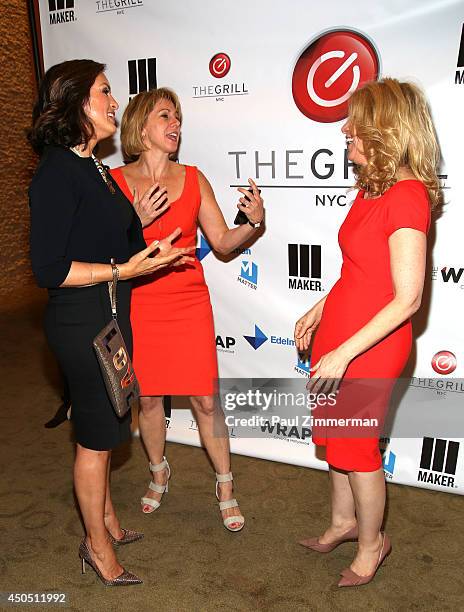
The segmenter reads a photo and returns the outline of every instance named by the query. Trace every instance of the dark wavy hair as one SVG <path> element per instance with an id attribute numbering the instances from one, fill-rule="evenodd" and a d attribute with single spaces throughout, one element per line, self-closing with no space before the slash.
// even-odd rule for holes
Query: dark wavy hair
<path id="1" fill-rule="evenodd" d="M 43 78 L 40 85 L 38 98 L 33 110 L 32 119 L 32 126 L 27 135 L 30 144 L 37 153 L 41 154 L 45 145 L 55 145 L 69 147 L 73 147 L 80 144 L 87 145 L 94 133 L 93 125 L 85 113 L 84 106 L 89 99 L 91 88 L 97 76 L 105 70 L 105 64 L 86 59 L 77 59 L 63 62 L 55 65 L 48 69 Z"/>

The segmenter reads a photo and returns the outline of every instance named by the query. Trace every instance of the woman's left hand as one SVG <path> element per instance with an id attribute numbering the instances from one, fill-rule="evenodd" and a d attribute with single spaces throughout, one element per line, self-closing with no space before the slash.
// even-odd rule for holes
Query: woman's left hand
<path id="1" fill-rule="evenodd" d="M 244 196 L 239 199 L 240 203 L 236 206 L 244 212 L 248 219 L 252 223 L 262 223 L 264 216 L 264 211 L 263 200 L 261 197 L 257 186 L 253 180 L 249 177 L 248 181 L 252 190 L 250 191 L 244 188 L 238 188 L 238 191 L 242 193 Z"/>
<path id="2" fill-rule="evenodd" d="M 340 347 L 322 356 L 318 362 L 314 366 L 310 368 L 312 375 L 307 385 L 308 391 L 315 393 L 324 392 L 328 394 L 337 390 L 342 379 L 351 360 Z"/>

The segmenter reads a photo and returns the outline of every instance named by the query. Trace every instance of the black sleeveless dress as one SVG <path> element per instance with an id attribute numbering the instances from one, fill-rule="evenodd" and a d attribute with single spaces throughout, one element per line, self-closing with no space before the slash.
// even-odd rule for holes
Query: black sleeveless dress
<path id="1" fill-rule="evenodd" d="M 130 438 L 130 413 L 121 419 L 116 416 L 107 393 L 92 343 L 94 337 L 112 317 L 107 282 L 92 286 L 65 288 L 59 287 L 68 274 L 72 261 L 99 263 L 109 263 L 112 257 L 118 263 L 124 263 L 135 253 L 145 248 L 140 221 L 130 203 L 114 182 L 114 195 L 103 180 L 92 158 L 80 158 L 68 149 L 59 147 L 46 147 L 29 189 L 31 214 L 31 255 L 33 271 L 39 286 L 48 288 L 49 300 L 45 315 L 45 329 L 48 342 L 57 359 L 69 386 L 72 405 L 72 417 L 76 441 L 85 448 L 96 450 L 110 450 Z M 132 335 L 129 316 L 130 308 L 131 281 L 119 281 L 118 286 L 118 321 L 129 351 L 132 355 Z"/>

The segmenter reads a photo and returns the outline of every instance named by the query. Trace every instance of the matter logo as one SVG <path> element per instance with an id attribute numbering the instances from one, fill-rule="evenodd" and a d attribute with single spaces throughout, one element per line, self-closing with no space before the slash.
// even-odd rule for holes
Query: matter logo
<path id="1" fill-rule="evenodd" d="M 212 76 L 216 78 L 222 78 L 226 76 L 230 70 L 231 66 L 231 58 L 225 53 L 221 52 L 214 55 L 211 59 L 209 63 L 209 70 Z"/>
<path id="2" fill-rule="evenodd" d="M 144 58 L 140 59 L 128 60 L 129 96 L 133 96 L 141 92 L 143 92 L 157 88 L 157 62 L 156 58 Z"/>
<path id="3" fill-rule="evenodd" d="M 437 373 L 442 375 L 446 375 L 450 374 L 456 370 L 457 364 L 457 360 L 455 354 L 447 350 L 443 350 L 436 353 L 433 357 L 431 363 L 433 370 Z"/>
<path id="4" fill-rule="evenodd" d="M 310 43 L 297 60 L 292 77 L 292 90 L 294 101 L 301 112 L 307 117 L 317 122 L 326 123 L 335 122 L 345 118 L 348 113 L 348 100 L 352 93 L 367 81 L 377 80 L 380 69 L 380 59 L 373 43 L 363 34 L 352 30 L 336 29 L 322 34 Z"/>
<path id="5" fill-rule="evenodd" d="M 244 259 L 241 263 L 241 267 L 240 274 L 237 278 L 237 281 L 252 289 L 256 290 L 258 283 L 258 265 L 253 262 Z"/>

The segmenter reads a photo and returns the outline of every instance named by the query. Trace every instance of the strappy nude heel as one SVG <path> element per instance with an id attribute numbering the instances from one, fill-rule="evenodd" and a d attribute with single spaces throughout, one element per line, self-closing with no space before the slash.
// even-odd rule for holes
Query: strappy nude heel
<path id="1" fill-rule="evenodd" d="M 224 474 L 220 474 L 216 473 L 216 496 L 219 502 L 219 507 L 220 511 L 226 510 L 226 509 L 238 507 L 238 503 L 235 498 L 224 501 L 219 501 L 219 484 L 225 482 L 229 482 L 233 481 L 233 476 L 231 472 Z M 244 528 L 245 518 L 241 515 L 234 515 L 223 519 L 224 527 L 230 531 L 235 532 L 239 531 Z M 229 526 L 234 523 L 238 523 L 238 526 L 233 528 Z"/>
<path id="2" fill-rule="evenodd" d="M 156 483 L 151 480 L 148 488 L 157 493 L 163 494 L 168 492 L 168 484 L 171 474 L 170 466 L 166 458 L 163 455 L 163 460 L 161 463 L 153 465 L 150 461 L 149 468 L 152 473 L 155 473 L 167 469 L 168 474 L 166 484 L 162 485 Z M 142 511 L 143 513 L 148 514 L 153 512 L 160 507 L 161 501 L 147 497 L 141 497 Z M 152 509 L 148 511 L 144 511 L 143 508 L 144 504 L 150 506 Z"/>

